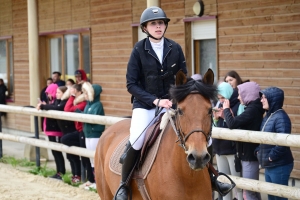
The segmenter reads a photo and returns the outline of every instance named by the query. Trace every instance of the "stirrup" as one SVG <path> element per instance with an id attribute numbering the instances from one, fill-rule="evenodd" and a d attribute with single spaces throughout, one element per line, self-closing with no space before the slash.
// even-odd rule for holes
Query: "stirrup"
<path id="1" fill-rule="evenodd" d="M 124 181 L 122 184 L 121 183 L 117 191 L 116 192 L 114 198 L 113 196 L 113 200 L 118 200 L 116 198 L 118 195 L 118 191 L 119 193 L 120 189 L 123 189 L 127 191 L 127 199 L 128 197 L 128 192 L 129 194 L 129 200 L 132 200 L 132 191 L 130 187 L 128 186 L 127 185 Z"/>
<path id="2" fill-rule="evenodd" d="M 236 185 L 234 181 L 227 175 L 221 172 L 219 172 L 217 176 L 213 176 L 212 179 L 214 180 L 212 180 L 216 188 L 215 188 L 218 193 L 222 196 L 226 196 Z M 230 184 L 221 182 L 219 183 L 230 185 L 230 188 L 228 190 L 224 191 L 222 191 L 218 183 L 217 185 L 217 182 L 219 182 L 217 179 L 220 175 L 222 175 L 226 177 L 231 183 Z"/>

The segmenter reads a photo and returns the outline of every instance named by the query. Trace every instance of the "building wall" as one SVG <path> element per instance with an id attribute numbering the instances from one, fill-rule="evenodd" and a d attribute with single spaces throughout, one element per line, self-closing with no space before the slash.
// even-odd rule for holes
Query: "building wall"
<path id="1" fill-rule="evenodd" d="M 300 103 L 299 99 L 300 71 L 298 66 L 300 58 L 299 54 L 300 22 L 300 2 L 292 0 L 271 0 L 267 1 L 247 0 L 204 0 L 205 8 L 205 15 L 217 16 L 217 30 L 219 79 L 223 77 L 228 70 L 236 70 L 244 80 L 249 79 L 258 83 L 263 88 L 270 86 L 277 86 L 283 88 L 286 96 L 284 108 L 292 119 L 293 133 L 300 133 Z M 92 78 L 93 82 L 100 84 L 103 88 L 101 98 L 106 114 L 110 116 L 127 116 L 131 114 L 130 96 L 127 91 L 125 75 L 128 61 L 133 45 L 136 41 L 135 33 L 137 29 L 133 24 L 139 24 L 140 16 L 147 4 L 147 0 L 126 0 L 122 1 L 114 0 L 37 0 L 38 8 L 38 21 L 40 33 L 72 30 L 88 28 L 90 30 Z M 29 105 L 29 79 L 27 11 L 27 0 L 0 0 L 0 38 L 4 36 L 12 36 L 13 42 L 15 99 L 10 105 L 24 106 Z M 193 53 L 190 46 L 190 24 L 182 22 L 185 17 L 195 17 L 192 8 L 196 0 L 161 0 L 161 6 L 171 20 L 165 36 L 177 41 L 182 47 L 187 58 Z M 8 114 L 3 123 L 4 127 L 25 131 L 30 131 L 30 117 L 21 115 Z M 300 150 L 293 147 L 293 153 L 296 159 L 293 175 L 300 177 Z M 42 60 L 45 58 L 46 52 L 40 52 Z M 46 41 L 41 38 L 39 43 L 43 44 Z"/>
<path id="2" fill-rule="evenodd" d="M 300 125 L 299 121 L 300 113 L 300 88 L 299 90 L 300 82 L 300 56 L 299 51 L 300 43 L 299 39 L 300 33 L 300 2 L 275 0 L 265 1 L 261 1 L 245 0 L 241 1 L 231 0 L 218 0 L 217 10 L 218 22 L 218 33 L 219 69 L 220 77 L 223 77 L 230 70 L 236 70 L 241 76 L 243 80 L 249 79 L 258 83 L 263 88 L 271 86 L 276 86 L 282 88 L 285 93 L 284 109 L 285 109 L 292 121 L 292 133 L 300 133 Z M 300 153 L 299 148 L 293 148 L 293 154 L 296 159 L 293 176 L 299 176 L 300 162 Z"/>

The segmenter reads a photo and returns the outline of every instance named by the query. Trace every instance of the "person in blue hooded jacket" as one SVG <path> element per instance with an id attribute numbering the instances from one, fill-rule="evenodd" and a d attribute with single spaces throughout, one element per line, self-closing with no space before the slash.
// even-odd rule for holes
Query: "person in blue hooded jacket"
<path id="1" fill-rule="evenodd" d="M 284 185 L 288 185 L 288 181 L 294 165 L 294 161 L 290 147 L 274 145 L 264 144 L 260 144 L 258 148 L 256 148 L 255 152 L 262 169 L 265 168 L 265 178 L 266 182 Z M 263 107 L 266 111 L 266 115 L 263 119 L 261 126 L 261 132 L 268 132 L 290 134 L 291 132 L 291 122 L 289 117 L 285 111 L 282 108 L 284 100 L 284 92 L 280 88 L 274 87 L 270 87 L 261 91 L 262 96 L 261 100 Z M 287 198 L 279 197 L 271 195 L 268 195 L 268 200 L 287 200 Z"/>
<path id="2" fill-rule="evenodd" d="M 82 86 L 83 93 L 84 93 L 87 104 L 83 112 L 85 114 L 100 115 L 105 116 L 104 111 L 102 103 L 100 101 L 100 93 L 102 92 L 102 88 L 100 85 L 96 84 L 92 84 L 88 82 L 84 82 Z M 85 137 L 86 148 L 90 150 L 91 150 L 95 151 L 100 137 L 105 128 L 105 125 L 88 123 L 84 123 L 83 126 L 83 130 Z M 94 172 L 94 159 L 90 158 L 91 165 Z M 96 187 L 95 183 L 90 186 L 90 187 L 95 189 Z"/>

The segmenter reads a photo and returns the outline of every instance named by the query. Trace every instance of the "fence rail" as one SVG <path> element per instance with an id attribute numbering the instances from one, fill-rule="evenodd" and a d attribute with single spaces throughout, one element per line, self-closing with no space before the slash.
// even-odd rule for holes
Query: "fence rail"
<path id="1" fill-rule="evenodd" d="M 263 132 L 257 131 L 241 130 L 235 129 L 233 130 L 213 127 L 212 136 L 214 138 L 239 141 L 268 144 L 274 144 L 282 146 L 300 147 L 300 135 L 294 134 L 286 134 Z M 45 117 L 77 121 L 107 125 L 111 125 L 125 118 L 106 116 L 99 116 L 76 113 L 71 113 L 59 111 L 39 111 L 34 108 L 22 107 L 18 106 L 0 105 L 0 112 L 6 112 Z M 230 176 L 235 182 L 238 188 L 259 192 L 292 199 L 300 199 L 300 188 L 286 186 L 259 181 L 255 180 L 232 176 Z M 13 141 L 32 145 L 78 155 L 88 157 L 94 157 L 94 151 L 89 150 L 77 147 L 72 147 L 48 141 L 44 141 L 20 136 L 13 136 L 9 134 L 0 133 L 0 139 Z"/>

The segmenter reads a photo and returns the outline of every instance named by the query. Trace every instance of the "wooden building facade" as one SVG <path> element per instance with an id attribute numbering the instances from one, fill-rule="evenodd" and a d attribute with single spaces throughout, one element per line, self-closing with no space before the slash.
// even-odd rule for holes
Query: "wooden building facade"
<path id="1" fill-rule="evenodd" d="M 189 74 L 200 73 L 210 67 L 214 69 L 217 79 L 222 79 L 228 70 L 236 70 L 241 76 L 243 80 L 249 79 L 256 82 L 263 88 L 270 86 L 276 86 L 282 88 L 285 92 L 284 108 L 292 120 L 292 133 L 300 133 L 300 47 L 300 1 L 296 0 L 203 0 L 205 7 L 203 16 L 199 17 L 194 14 L 193 7 L 196 0 L 160 0 L 160 6 L 171 20 L 165 36 L 178 42 L 182 47 L 186 57 Z M 87 70 L 91 81 L 102 86 L 101 102 L 103 103 L 106 115 L 113 116 L 126 116 L 131 115 L 130 96 L 126 89 L 126 81 L 125 77 L 127 64 L 133 45 L 142 37 L 138 26 L 141 13 L 147 6 L 147 1 L 137 0 L 36 0 L 37 4 L 39 43 L 39 84 L 41 89 L 45 87 L 46 79 L 50 77 L 57 64 L 61 66 L 65 78 L 72 75 L 74 67 Z M 9 105 L 25 106 L 29 105 L 30 99 L 29 91 L 29 80 L 35 77 L 29 77 L 28 34 L 28 21 L 27 0 L 0 0 L 0 73 L 9 85 L 10 95 Z M 7 128 L 30 132 L 30 117 L 16 114 L 8 114 L 2 125 Z M 293 176 L 300 178 L 300 149 L 292 149 L 296 159 Z M 66 51 L 68 37 L 76 37 L 77 45 L 70 53 Z M 76 62 L 66 63 L 68 55 L 72 56 L 75 52 Z M 53 48 L 59 44 L 60 48 Z"/>

